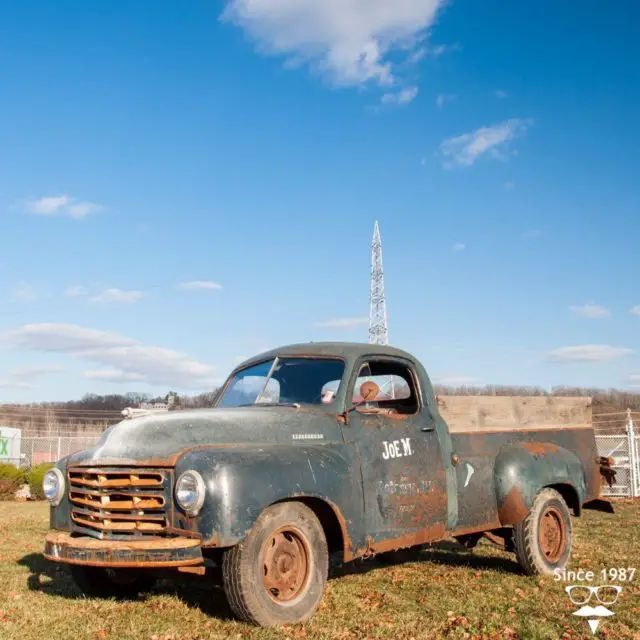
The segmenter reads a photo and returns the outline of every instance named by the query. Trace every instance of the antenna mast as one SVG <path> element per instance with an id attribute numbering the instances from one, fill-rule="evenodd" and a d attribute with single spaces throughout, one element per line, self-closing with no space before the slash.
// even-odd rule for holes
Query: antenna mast
<path id="1" fill-rule="evenodd" d="M 373 344 L 388 345 L 388 333 L 386 303 L 384 284 L 382 253 L 382 245 L 378 222 L 375 221 L 372 243 L 370 299 L 369 334 L 369 343 Z"/>

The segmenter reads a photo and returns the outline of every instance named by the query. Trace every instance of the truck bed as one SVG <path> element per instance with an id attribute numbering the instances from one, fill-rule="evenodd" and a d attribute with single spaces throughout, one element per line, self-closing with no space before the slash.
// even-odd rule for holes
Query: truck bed
<path id="1" fill-rule="evenodd" d="M 510 396 L 438 396 L 438 407 L 450 430 L 453 452 L 462 461 L 456 467 L 459 519 L 457 528 L 461 531 L 487 528 L 500 522 L 500 505 L 496 494 L 497 470 L 500 451 L 516 446 L 521 447 L 538 461 L 534 464 L 545 465 L 544 457 L 556 455 L 556 450 L 566 450 L 578 457 L 583 471 L 585 497 L 594 498 L 599 496 L 600 476 L 596 461 L 597 451 L 591 416 L 591 398 L 580 397 Z M 560 475 L 564 466 L 557 463 Z"/>
<path id="2" fill-rule="evenodd" d="M 592 397 L 533 396 L 501 396 L 441 395 L 436 397 L 440 414 L 448 424 L 450 433 L 464 433 L 484 431 L 497 431 L 554 429 L 572 427 L 592 427 Z"/>

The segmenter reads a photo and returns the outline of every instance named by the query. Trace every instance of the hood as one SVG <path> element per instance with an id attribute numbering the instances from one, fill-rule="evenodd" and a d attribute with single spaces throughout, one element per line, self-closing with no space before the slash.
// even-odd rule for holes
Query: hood
<path id="1" fill-rule="evenodd" d="M 225 409 L 207 409 L 169 412 L 122 421 L 108 428 L 93 447 L 71 455 L 68 459 L 67 465 L 121 465 L 146 463 L 152 466 L 173 466 L 177 457 L 188 449 L 201 446 L 226 448 L 235 446 L 303 443 L 308 445 L 310 441 L 326 443 L 334 438 L 331 434 L 339 434 L 337 424 L 330 414 L 320 409 L 280 407 L 244 407 Z M 316 439 L 304 438 L 305 434 L 322 434 L 324 438 Z"/>

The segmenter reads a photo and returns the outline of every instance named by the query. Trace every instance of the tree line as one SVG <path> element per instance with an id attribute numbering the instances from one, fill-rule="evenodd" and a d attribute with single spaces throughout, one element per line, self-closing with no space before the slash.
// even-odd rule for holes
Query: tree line
<path id="1" fill-rule="evenodd" d="M 212 407 L 220 390 L 214 390 L 194 395 L 183 395 L 170 392 L 164 397 L 135 392 L 120 394 L 86 394 L 80 399 L 63 402 L 46 402 L 27 404 L 0 404 L 0 426 L 10 426 L 41 434 L 59 432 L 72 434 L 95 433 L 122 419 L 122 410 L 128 407 L 137 407 L 142 404 L 165 403 L 171 404 L 170 410 L 182 410 Z M 613 388 L 609 389 L 558 386 L 548 390 L 541 387 L 497 385 L 455 387 L 435 385 L 434 390 L 437 395 L 553 396 L 588 396 L 594 398 L 593 409 L 594 415 L 625 411 L 629 409 L 640 412 L 640 392 L 625 391 Z"/>

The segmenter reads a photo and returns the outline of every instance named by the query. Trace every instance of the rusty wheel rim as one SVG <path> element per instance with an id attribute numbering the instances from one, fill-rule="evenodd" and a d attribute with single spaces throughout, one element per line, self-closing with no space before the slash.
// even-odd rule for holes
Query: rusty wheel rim
<path id="1" fill-rule="evenodd" d="M 308 582 L 311 555 L 308 544 L 304 536 L 295 528 L 291 526 L 285 526 L 274 532 L 265 542 L 262 549 L 262 569 L 263 585 L 269 597 L 278 603 L 289 603 L 300 595 L 304 590 Z"/>
<path id="2" fill-rule="evenodd" d="M 552 563 L 557 561 L 563 553 L 566 540 L 566 530 L 564 521 L 561 513 L 555 507 L 549 507 L 543 513 L 539 525 L 539 537 L 540 547 L 547 561 Z"/>

